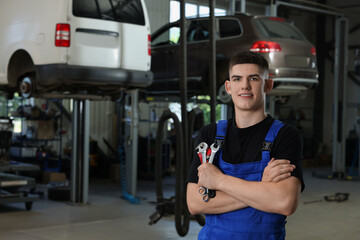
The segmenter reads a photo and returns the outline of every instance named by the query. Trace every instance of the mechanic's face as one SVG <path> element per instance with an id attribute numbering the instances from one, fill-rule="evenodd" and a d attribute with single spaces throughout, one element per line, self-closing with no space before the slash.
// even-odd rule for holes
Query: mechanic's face
<path id="1" fill-rule="evenodd" d="M 242 111 L 264 111 L 265 105 L 265 99 L 266 93 L 270 92 L 272 88 L 273 83 L 271 79 L 265 80 L 266 74 L 262 73 L 258 65 L 254 64 L 238 64 L 233 66 L 230 70 L 230 80 L 225 82 L 226 91 L 231 95 L 234 103 L 234 107 Z"/>

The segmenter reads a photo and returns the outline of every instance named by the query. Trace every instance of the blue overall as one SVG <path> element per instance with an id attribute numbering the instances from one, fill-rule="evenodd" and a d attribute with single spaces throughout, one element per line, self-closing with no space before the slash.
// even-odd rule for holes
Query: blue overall
<path id="1" fill-rule="evenodd" d="M 198 238 L 200 240 L 219 239 L 232 240 L 236 239 L 243 240 L 281 240 L 285 239 L 285 229 L 286 217 L 283 215 L 273 213 L 269 213 L 258 210 L 251 207 L 246 208 L 222 214 L 206 215 L 206 223 L 200 232 Z M 227 163 L 222 158 L 222 150 L 219 151 L 214 162 L 222 171 L 225 174 L 229 175 L 250 181 L 261 181 L 264 169 L 270 160 L 270 148 L 278 132 L 283 125 L 280 121 L 275 120 L 266 136 L 262 153 L 262 160 L 257 162 L 253 162 L 234 164 Z M 227 124 L 227 120 L 219 121 L 217 128 L 216 139 L 225 139 Z"/>

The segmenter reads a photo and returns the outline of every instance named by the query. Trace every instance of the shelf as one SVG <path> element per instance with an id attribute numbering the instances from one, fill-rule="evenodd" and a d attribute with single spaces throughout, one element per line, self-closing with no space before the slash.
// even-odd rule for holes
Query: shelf
<path id="1" fill-rule="evenodd" d="M 17 162 L 12 160 L 7 164 L 1 164 L 0 167 L 0 204 L 6 204 L 24 202 L 26 210 L 31 210 L 33 202 L 40 198 L 36 195 L 32 195 L 27 191 L 24 190 L 30 187 L 34 187 L 36 183 L 35 179 L 30 177 L 20 176 L 15 174 L 5 173 L 3 172 L 31 171 L 36 171 L 40 169 L 39 166 L 31 164 Z"/>
<path id="2" fill-rule="evenodd" d="M 29 195 L 18 193 L 13 194 L 9 193 L 4 193 L 6 194 L 0 194 L 0 204 L 8 204 L 12 203 L 25 202 L 25 205 L 27 210 L 31 210 L 31 207 L 32 202 L 33 202 L 39 199 L 40 198 L 36 195 Z M 30 202 L 31 204 L 29 204 Z"/>
<path id="3" fill-rule="evenodd" d="M 60 138 L 46 139 L 34 139 L 36 138 L 32 139 L 28 139 L 24 138 L 22 140 L 18 140 L 16 139 L 12 141 L 15 142 L 20 141 L 24 142 L 28 141 L 30 142 L 34 142 L 49 141 L 58 141 L 62 140 Z"/>
<path id="4" fill-rule="evenodd" d="M 9 172 L 26 171 L 39 171 L 40 169 L 41 168 L 37 165 L 25 163 L 14 161 L 11 160 L 9 163 L 10 164 L 1 164 L 0 167 L 0 172 Z"/>
<path id="5" fill-rule="evenodd" d="M 21 121 L 21 134 L 14 134 L 12 140 L 13 143 L 10 150 L 10 157 L 20 161 L 28 159 L 37 159 L 37 152 L 43 150 L 49 153 L 53 153 L 51 157 L 61 161 L 62 153 L 62 100 L 51 99 L 53 100 L 47 100 L 42 110 L 35 106 L 30 105 L 26 106 L 21 105 L 17 108 L 21 110 L 16 110 L 16 114 L 13 114 L 12 118 Z M 45 162 L 49 155 L 43 158 L 41 163 Z M 54 104 L 50 103 L 59 103 L 54 105 L 59 110 L 53 110 Z"/>
<path id="6" fill-rule="evenodd" d="M 4 173 L 0 173 L 0 186 L 1 188 L 6 187 L 15 187 L 30 186 L 35 185 L 35 179 L 23 176 L 16 175 L 14 174 Z"/>

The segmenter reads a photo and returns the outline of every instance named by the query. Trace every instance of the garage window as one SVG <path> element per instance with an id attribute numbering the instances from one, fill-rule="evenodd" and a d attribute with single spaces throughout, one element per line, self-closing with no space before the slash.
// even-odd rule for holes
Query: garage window
<path id="1" fill-rule="evenodd" d="M 73 0 L 73 12 L 74 16 L 81 17 L 100 19 L 140 25 L 145 25 L 145 20 L 141 2 L 140 0 Z"/>
<path id="2" fill-rule="evenodd" d="M 220 33 L 220 37 L 223 38 L 229 37 L 236 36 L 240 35 L 242 32 L 241 28 L 240 23 L 238 20 L 234 19 L 220 19 L 219 22 Z"/>

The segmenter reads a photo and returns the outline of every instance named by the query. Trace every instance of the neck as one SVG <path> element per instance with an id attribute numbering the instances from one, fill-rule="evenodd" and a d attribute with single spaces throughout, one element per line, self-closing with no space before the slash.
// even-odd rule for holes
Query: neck
<path id="1" fill-rule="evenodd" d="M 263 111 L 254 112 L 248 111 L 237 111 L 235 114 L 236 120 L 236 124 L 238 128 L 246 128 L 254 125 L 264 120 L 267 116 L 267 114 Z"/>

